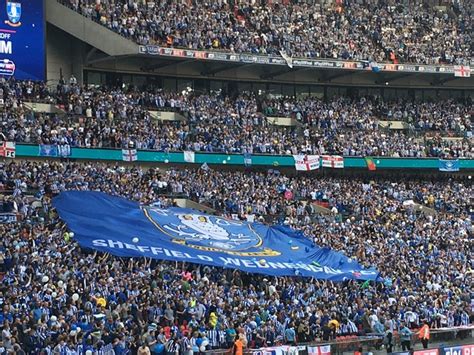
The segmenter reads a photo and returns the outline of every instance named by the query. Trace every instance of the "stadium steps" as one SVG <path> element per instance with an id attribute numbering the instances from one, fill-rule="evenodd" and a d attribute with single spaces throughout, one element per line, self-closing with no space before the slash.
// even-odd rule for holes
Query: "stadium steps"
<path id="1" fill-rule="evenodd" d="M 57 114 L 66 114 L 66 112 L 57 106 L 52 104 L 43 103 L 29 102 L 25 102 L 23 103 L 25 107 L 25 108 L 36 113 Z"/>
<path id="2" fill-rule="evenodd" d="M 437 214 L 436 210 L 432 208 L 426 206 L 415 202 L 412 200 L 408 200 L 403 202 L 403 206 L 408 209 L 412 209 L 420 212 L 426 215 L 433 216 Z"/>
<path id="3" fill-rule="evenodd" d="M 406 122 L 402 121 L 380 120 L 382 121 L 378 121 L 378 123 L 380 127 L 381 128 L 393 130 L 405 130 L 409 129 L 409 124 Z"/>
<path id="4" fill-rule="evenodd" d="M 176 198 L 172 200 L 174 201 L 174 202 L 178 207 L 185 208 L 189 208 L 193 209 L 210 214 L 215 214 L 216 210 L 214 209 L 189 199 L 183 198 Z"/>
<path id="5" fill-rule="evenodd" d="M 181 114 L 176 112 L 162 111 L 150 110 L 148 111 L 152 119 L 158 120 L 161 121 L 184 121 L 187 119 Z"/>
<path id="6" fill-rule="evenodd" d="M 320 204 L 316 203 L 313 202 L 312 204 L 313 210 L 314 208 L 315 213 L 320 214 L 327 215 L 331 214 L 331 210 L 330 209 L 325 207 Z"/>
<path id="7" fill-rule="evenodd" d="M 294 118 L 286 117 L 266 116 L 267 120 L 268 123 L 276 126 L 289 127 L 298 127 L 303 125 Z"/>
<path id="8" fill-rule="evenodd" d="M 57 2 L 56 0 L 46 0 L 46 18 L 47 22 L 53 25 L 97 49 L 110 56 L 138 55 L 139 51 L 139 46 L 135 43 L 117 34 L 103 26 Z"/>
<path id="9" fill-rule="evenodd" d="M 436 210 L 433 209 L 424 205 L 419 204 L 415 204 L 414 207 L 424 214 L 426 215 L 433 216 L 437 214 Z"/>

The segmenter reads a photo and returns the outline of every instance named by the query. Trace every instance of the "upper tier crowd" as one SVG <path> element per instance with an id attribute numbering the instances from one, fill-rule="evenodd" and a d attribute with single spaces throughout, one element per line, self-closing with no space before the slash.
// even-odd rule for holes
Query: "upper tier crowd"
<path id="1" fill-rule="evenodd" d="M 406 100 L 386 101 L 379 97 L 336 97 L 325 100 L 313 97 L 301 98 L 282 97 L 277 99 L 245 94 L 232 98 L 221 93 L 197 95 L 190 93 L 168 93 L 161 90 L 114 89 L 81 87 L 72 79 L 67 83 L 63 83 L 53 92 L 40 82 L 0 80 L 0 94 L 4 103 L 1 110 L 2 119 L 0 130 L 7 140 L 26 143 L 55 144 L 68 144 L 75 147 L 88 147 L 123 148 L 131 146 L 141 149 L 168 151 L 188 150 L 209 152 L 281 154 L 341 154 L 347 156 L 437 157 L 474 157 L 471 129 L 472 100 L 468 99 L 458 100 L 440 100 L 433 102 L 415 102 Z M 29 111 L 23 103 L 32 101 L 51 103 L 61 108 L 65 113 L 49 114 Z M 184 118 L 179 121 L 160 121 L 153 116 L 153 110 L 175 111 Z M 273 125 L 268 117 L 277 116 L 295 118 L 296 127 L 285 127 Z M 402 121 L 407 127 L 402 130 L 383 128 L 380 121 Z"/>
<path id="2" fill-rule="evenodd" d="M 450 1 L 442 8 L 410 2 L 405 5 L 389 0 L 378 1 L 366 0 L 360 1 L 338 0 L 327 6 L 301 0 L 287 1 L 246 0 L 242 1 L 168 1 L 160 0 L 151 2 L 138 0 L 57 0 L 115 32 L 142 44 L 155 44 L 163 46 L 202 50 L 221 50 L 239 53 L 265 54 L 279 56 L 282 52 L 294 57 L 343 59 L 348 60 L 405 62 L 428 64 L 468 64 L 472 59 L 472 1 Z"/>
<path id="3" fill-rule="evenodd" d="M 377 334 L 387 340 L 403 327 L 415 329 L 425 320 L 433 328 L 469 325 L 474 323 L 474 282 L 471 213 L 467 196 L 472 193 L 472 181 L 369 180 L 286 176 L 274 170 L 264 173 L 219 172 L 211 169 L 173 170 L 146 169 L 101 163 L 48 162 L 3 162 L 0 171 L 0 189 L 4 194 L 2 205 L 3 212 L 17 212 L 20 220 L 10 224 L 0 224 L 0 290 L 2 337 L 0 348 L 14 354 L 146 354 L 162 352 L 191 355 L 203 350 L 230 347 L 238 337 L 249 347 L 332 339 L 337 336 Z M 65 190 L 97 190 L 138 201 L 167 207 L 172 204 L 170 194 L 183 195 L 216 208 L 219 213 L 233 218 L 265 220 L 269 215 L 278 215 L 284 223 L 303 230 L 316 244 L 340 250 L 360 263 L 377 267 L 385 281 L 375 283 L 348 281 L 340 283 L 295 277 L 269 277 L 247 274 L 232 270 L 143 259 L 128 260 L 80 249 L 51 206 L 51 197 Z M 326 215 L 315 214 L 313 203 L 325 203 L 330 212 Z M 426 214 L 413 204 L 421 203 L 433 209 Z"/>

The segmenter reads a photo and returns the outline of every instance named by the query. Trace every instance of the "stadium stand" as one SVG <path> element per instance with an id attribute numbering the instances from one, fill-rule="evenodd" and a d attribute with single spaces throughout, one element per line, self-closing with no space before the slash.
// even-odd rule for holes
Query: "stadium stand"
<path id="1" fill-rule="evenodd" d="M 300 100 L 293 98 L 269 99 L 245 95 L 233 98 L 219 94 L 209 95 L 185 95 L 154 90 L 144 91 L 132 88 L 128 90 L 94 89 L 73 85 L 60 85 L 51 93 L 42 83 L 3 81 L 1 88 L 5 102 L 4 109 L 6 118 L 2 124 L 1 131 L 7 139 L 18 142 L 52 144 L 67 144 L 80 147 L 96 147 L 125 148 L 132 142 L 135 148 L 165 151 L 194 150 L 192 151 L 279 154 L 342 154 L 346 156 L 437 157 L 473 157 L 472 140 L 465 135 L 471 131 L 471 100 L 443 100 L 435 102 L 409 102 L 401 100 L 393 102 L 374 97 L 364 97 L 353 99 L 344 97 L 326 101 L 315 98 Z M 24 102 L 47 102 L 62 108 L 65 114 L 55 113 L 33 112 L 23 105 Z M 156 111 L 178 112 L 186 120 L 166 121 L 157 120 L 152 114 Z M 292 117 L 296 124 L 292 127 L 284 127 L 272 124 L 270 117 Z M 401 129 L 396 129 L 396 123 L 404 124 Z"/>
<path id="2" fill-rule="evenodd" d="M 285 5 L 270 1 L 246 1 L 233 3 L 192 1 L 186 2 L 163 2 L 72 0 L 59 0 L 64 4 L 112 30 L 141 44 L 155 44 L 179 48 L 225 50 L 233 52 L 246 52 L 256 54 L 281 55 L 282 50 L 288 56 L 317 58 L 332 58 L 399 62 L 465 64 L 472 59 L 471 33 L 472 27 L 472 14 L 469 1 L 459 1 L 449 4 L 444 11 L 431 7 L 409 3 L 404 5 L 391 1 L 366 2 L 338 1 L 326 6 L 304 1 L 287 1 Z"/>
<path id="3" fill-rule="evenodd" d="M 473 3 L 465 0 L 382 1 L 356 0 L 0 0 L 0 49 L 0 355 L 349 355 L 472 355 L 474 351 L 473 143 L 472 116 L 474 94 L 472 29 Z"/>
<path id="4" fill-rule="evenodd" d="M 250 345 L 273 345 L 285 336 L 285 329 L 294 328 L 300 342 L 318 338 L 326 340 L 345 335 L 372 333 L 378 324 L 392 331 L 402 319 L 413 327 L 426 318 L 436 328 L 471 324 L 472 318 L 469 303 L 469 291 L 472 285 L 472 251 L 470 237 L 472 226 L 468 213 L 469 203 L 462 198 L 471 187 L 468 181 L 451 184 L 448 190 L 442 182 L 410 182 L 293 178 L 282 175 L 192 170 L 175 170 L 165 171 L 115 167 L 104 164 L 20 162 L 4 164 L 0 178 L 3 189 L 13 191 L 6 199 L 21 218 L 13 225 L 2 225 L 3 283 L 3 319 L 12 340 L 3 344 L 7 347 L 23 347 L 29 354 L 38 349 L 96 349 L 111 342 L 115 349 L 134 349 L 143 340 L 152 348 L 166 343 L 170 335 L 185 337 L 199 330 L 199 338 L 206 337 L 212 349 L 231 345 L 237 328 L 243 328 Z M 317 244 L 341 250 L 367 265 L 378 265 L 386 283 L 341 283 L 293 278 L 272 278 L 242 274 L 236 271 L 186 265 L 178 267 L 173 263 L 131 259 L 123 263 L 111 256 L 81 251 L 50 206 L 51 196 L 68 189 L 99 190 L 146 202 L 157 201 L 163 206 L 172 205 L 172 199 L 159 196 L 181 195 L 210 205 L 225 215 L 258 216 L 277 215 L 285 219 L 284 223 L 300 228 Z M 411 199 L 436 209 L 435 216 L 424 215 L 402 203 Z M 308 204 L 320 200 L 328 201 L 331 215 L 325 216 L 314 214 Z M 289 201 L 284 198 L 287 190 L 293 191 L 297 199 Z M 93 336 L 99 330 L 101 335 L 100 341 Z"/>

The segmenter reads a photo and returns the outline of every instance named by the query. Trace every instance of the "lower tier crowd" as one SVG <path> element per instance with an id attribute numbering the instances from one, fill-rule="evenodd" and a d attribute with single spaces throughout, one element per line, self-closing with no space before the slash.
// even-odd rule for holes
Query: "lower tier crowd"
<path id="1" fill-rule="evenodd" d="M 0 170 L 1 213 L 17 213 L 18 220 L 10 224 L 0 224 L 0 324 L 2 328 L 1 351 L 13 354 L 156 354 L 161 352 L 190 354 L 209 349 L 232 347 L 238 338 L 249 347 L 331 340 L 339 336 L 377 334 L 387 342 L 396 334 L 414 333 L 424 321 L 434 328 L 469 325 L 474 323 L 472 223 L 472 212 L 468 196 L 473 193 L 471 180 L 446 180 L 336 178 L 304 175 L 288 176 L 275 170 L 265 172 L 223 172 L 210 169 L 166 170 L 118 166 L 111 163 L 37 162 L 2 162 Z M 220 214 L 233 218 L 283 223 L 302 230 L 316 244 L 341 251 L 364 265 L 376 266 L 384 282 L 334 282 L 294 277 L 275 277 L 247 274 L 234 270 L 146 259 L 125 259 L 81 249 L 51 206 L 51 198 L 65 190 L 97 190 L 148 204 L 152 202 L 163 207 L 173 205 L 172 196 L 183 196 L 214 208 Z M 316 205 L 325 207 L 326 214 L 316 213 Z"/>

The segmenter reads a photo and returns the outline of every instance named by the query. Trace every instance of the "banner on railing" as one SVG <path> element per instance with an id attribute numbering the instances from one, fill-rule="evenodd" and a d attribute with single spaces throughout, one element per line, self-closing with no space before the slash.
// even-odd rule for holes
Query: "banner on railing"
<path id="1" fill-rule="evenodd" d="M 412 355 L 474 355 L 474 344 L 470 344 L 468 345 L 459 345 L 447 347 L 435 348 L 419 350 L 414 351 Z M 401 355 L 410 355 L 410 352 L 397 352 L 392 354 Z"/>
<path id="2" fill-rule="evenodd" d="M 330 355 L 331 353 L 331 347 L 330 345 L 327 345 L 323 346 L 308 346 L 307 349 L 308 355 Z"/>
<path id="3" fill-rule="evenodd" d="M 0 157 L 11 158 L 15 158 L 16 154 L 16 143 L 14 142 L 4 141 L 0 141 Z"/>
<path id="4" fill-rule="evenodd" d="M 413 354 L 414 355 L 438 355 L 439 352 L 438 349 L 425 349 L 423 350 L 414 351 Z"/>
<path id="5" fill-rule="evenodd" d="M 453 160 L 451 160 L 439 159 L 439 171 L 446 172 L 456 172 L 460 170 L 460 164 L 459 159 Z"/>
<path id="6" fill-rule="evenodd" d="M 452 346 L 454 347 L 449 347 L 441 348 L 440 355 L 462 355 L 462 346 Z"/>
<path id="7" fill-rule="evenodd" d="M 184 151 L 183 153 L 184 161 L 188 163 L 195 163 L 195 152 L 193 151 Z"/>
<path id="8" fill-rule="evenodd" d="M 52 145 L 42 144 L 40 145 L 39 146 L 39 156 L 48 157 L 70 157 L 71 155 L 71 148 L 69 144 L 56 145 L 56 144 Z"/>
<path id="9" fill-rule="evenodd" d="M 354 61 L 330 59 L 304 58 L 286 58 L 282 56 L 260 55 L 253 54 L 210 51 L 201 51 L 195 50 L 164 47 L 153 45 L 139 46 L 139 54 L 164 56 L 180 58 L 215 61 L 249 63 L 256 64 L 288 66 L 293 67 L 327 68 L 353 70 L 374 71 L 374 65 L 371 66 L 367 61 Z M 455 74 L 455 66 L 449 65 L 398 64 L 386 63 L 377 63 L 376 67 L 380 71 L 392 72 L 427 73 Z M 472 69 L 468 66 L 464 66 L 462 71 L 458 66 L 457 71 L 459 77 L 469 77 Z"/>
<path id="10" fill-rule="evenodd" d="M 15 213 L 1 213 L 0 216 L 0 224 L 4 224 L 13 223 L 17 222 L 17 214 Z"/>
<path id="11" fill-rule="evenodd" d="M 298 171 L 310 171 L 319 169 L 320 165 L 320 159 L 318 155 L 293 155 L 293 156 L 295 163 L 295 169 Z"/>
<path id="12" fill-rule="evenodd" d="M 474 355 L 474 344 L 467 344 L 469 345 L 465 345 L 461 346 L 462 352 L 462 354 L 460 355 Z"/>
<path id="13" fill-rule="evenodd" d="M 344 168 L 344 158 L 341 156 L 337 156 L 323 155 L 322 158 L 322 165 L 323 167 L 332 168 L 337 168 L 339 169 Z"/>
<path id="14" fill-rule="evenodd" d="M 305 346 L 307 345 L 293 346 L 284 345 L 280 346 L 261 348 L 252 350 L 252 355 L 331 355 L 331 345 L 317 346 Z"/>

